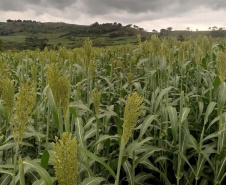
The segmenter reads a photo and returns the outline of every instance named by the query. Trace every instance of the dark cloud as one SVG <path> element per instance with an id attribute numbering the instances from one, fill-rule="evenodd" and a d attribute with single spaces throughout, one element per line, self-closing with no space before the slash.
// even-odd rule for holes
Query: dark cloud
<path id="1" fill-rule="evenodd" d="M 226 11 L 226 0 L 0 0 L 0 11 L 7 13 L 8 11 L 12 11 L 23 14 L 21 17 L 24 19 L 29 19 L 29 15 L 27 18 L 24 13 L 28 10 L 32 12 L 34 20 L 38 16 L 44 19 L 39 21 L 52 20 L 58 20 L 62 19 L 71 22 L 82 22 L 85 24 L 90 24 L 91 21 L 97 21 L 102 22 L 106 21 L 113 22 L 120 22 L 125 24 L 130 23 L 137 23 L 147 21 L 153 21 L 162 19 L 177 18 L 183 17 L 183 16 L 193 12 L 193 11 L 197 11 L 201 8 L 206 8 L 206 11 L 215 11 L 216 13 L 220 10 Z M 211 19 L 211 17 L 205 16 L 205 20 Z M 17 19 L 16 16 L 10 18 Z"/>
<path id="2" fill-rule="evenodd" d="M 35 6 L 38 7 L 47 7 L 59 9 L 59 10 L 68 7 L 77 2 L 77 0 L 0 0 L 0 10 L 5 11 L 24 11 L 30 8 L 33 8 L 35 11 Z"/>
<path id="3" fill-rule="evenodd" d="M 117 11 L 125 11 L 131 13 L 142 13 L 146 12 L 151 11 L 155 12 L 164 9 L 166 4 L 165 0 L 119 0 L 83 0 L 84 6 L 85 4 L 86 10 L 87 12 L 93 14 L 106 14 L 113 10 L 114 11 L 117 13 Z M 171 0 L 171 4 L 173 4 L 178 0 Z"/>
<path id="4" fill-rule="evenodd" d="M 125 11 L 132 14 L 137 14 L 149 12 L 158 13 L 164 13 L 165 15 L 178 14 L 176 13 L 186 12 L 195 9 L 200 6 L 208 7 L 208 8 L 216 10 L 224 8 L 226 8 L 226 1 L 224 0 L 170 0 L 80 0 L 83 2 L 85 9 L 86 12 L 90 14 L 96 15 L 107 14 L 113 10 L 116 14 L 118 10 L 119 11 Z"/>
<path id="5" fill-rule="evenodd" d="M 170 15 L 172 11 L 176 11 L 181 12 L 191 10 L 199 6 L 205 6 L 215 10 L 220 9 L 226 7 L 226 1 L 224 0 L 183 0 L 0 0 L 0 10 L 7 11 L 11 10 L 16 11 L 23 11 L 28 8 L 37 6 L 38 7 L 44 7 L 53 8 L 61 10 L 71 6 L 72 5 L 76 5 L 77 1 L 81 6 L 81 12 L 84 12 L 95 15 L 99 15 L 111 13 L 113 10 L 116 14 L 118 10 L 119 11 L 125 11 L 132 14 L 150 12 L 161 12 L 168 11 Z"/>

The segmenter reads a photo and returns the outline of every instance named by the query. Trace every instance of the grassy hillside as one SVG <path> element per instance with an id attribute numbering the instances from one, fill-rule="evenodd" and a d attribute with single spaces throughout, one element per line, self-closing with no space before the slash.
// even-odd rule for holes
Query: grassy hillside
<path id="1" fill-rule="evenodd" d="M 151 35 L 156 33 L 150 32 L 146 32 L 141 29 L 135 29 L 130 26 L 132 25 L 123 26 L 119 23 L 109 23 L 101 24 L 95 23 L 89 26 L 61 23 L 45 23 L 28 21 L 24 22 L 18 22 L 13 21 L 11 22 L 0 22 L 0 38 L 4 43 L 4 49 L 22 50 L 25 49 L 34 49 L 38 48 L 42 49 L 47 46 L 52 48 L 56 48 L 60 46 L 64 46 L 70 48 L 81 47 L 86 37 L 90 37 L 93 41 L 93 45 L 98 47 L 111 46 L 125 44 L 132 44 L 137 43 L 136 35 L 139 33 L 142 37 L 142 40 L 149 39 Z M 226 35 L 226 31 L 222 30 L 223 31 L 187 31 L 183 30 L 177 31 L 168 31 L 163 29 L 158 34 L 160 38 L 170 36 L 176 37 L 180 40 L 197 37 L 203 35 L 221 36 L 221 37 Z"/>
<path id="2" fill-rule="evenodd" d="M 136 37 L 138 33 L 142 35 L 143 39 L 147 39 L 150 35 L 150 33 L 132 28 L 128 26 L 123 26 L 119 23 L 115 24 L 108 23 L 104 24 L 94 24 L 90 26 L 78 25 L 62 23 L 51 23 L 29 22 L 0 22 L 0 38 L 4 41 L 5 45 L 5 49 L 31 49 L 44 46 L 55 47 L 63 45 L 69 48 L 80 47 L 84 41 L 86 37 L 90 37 L 93 41 L 94 46 L 104 46 L 117 45 L 137 42 Z"/>

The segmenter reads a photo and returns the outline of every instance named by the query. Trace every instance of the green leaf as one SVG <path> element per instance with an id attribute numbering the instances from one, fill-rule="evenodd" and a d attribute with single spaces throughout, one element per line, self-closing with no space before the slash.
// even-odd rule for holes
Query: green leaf
<path id="1" fill-rule="evenodd" d="M 42 179 L 40 180 L 36 180 L 35 183 L 34 181 L 32 185 L 46 185 L 45 181 Z"/>
<path id="2" fill-rule="evenodd" d="M 76 102 L 74 102 L 70 104 L 70 108 L 71 107 L 79 109 L 90 112 L 91 114 L 92 112 L 87 106 L 82 103 L 84 102 L 78 101 Z"/>
<path id="3" fill-rule="evenodd" d="M 159 93 L 159 94 L 154 104 L 154 112 L 156 112 L 161 100 L 162 100 L 162 97 L 169 92 L 172 88 L 173 87 L 168 87 L 164 89 Z"/>
<path id="4" fill-rule="evenodd" d="M 171 124 L 171 127 L 173 136 L 174 144 L 176 144 L 178 136 L 178 120 L 176 108 L 175 108 L 171 106 L 170 105 L 167 109 L 168 111 Z"/>
<path id="5" fill-rule="evenodd" d="M 39 179 L 39 180 L 34 181 L 32 185 L 47 185 L 43 179 Z M 56 179 L 55 177 L 51 177 L 51 178 L 53 182 L 57 180 Z"/>
<path id="6" fill-rule="evenodd" d="M 166 175 L 163 173 L 157 168 L 147 159 L 143 161 L 140 163 L 146 166 L 146 167 L 161 174 L 161 177 L 166 181 L 164 182 L 168 185 L 172 185 L 171 184 Z"/>
<path id="7" fill-rule="evenodd" d="M 149 126 L 150 127 L 152 122 L 155 118 L 155 116 L 154 115 L 151 115 L 147 116 L 141 126 L 139 138 L 140 141 L 147 130 Z"/>
<path id="8" fill-rule="evenodd" d="M 51 177 L 47 171 L 39 165 L 38 164 L 34 162 L 29 160 L 26 160 L 22 162 L 24 163 L 22 164 L 27 165 L 31 167 L 40 175 L 47 185 L 53 185 L 53 182 Z"/>
<path id="9" fill-rule="evenodd" d="M 119 140 L 121 137 L 118 135 L 113 136 L 107 135 L 104 135 L 100 136 L 98 140 L 94 145 L 94 146 L 108 139 L 112 139 Z"/>
<path id="10" fill-rule="evenodd" d="M 139 150 L 140 147 L 147 142 L 153 139 L 152 137 L 148 137 L 144 139 L 140 142 L 136 141 L 138 140 L 134 141 L 127 146 L 125 150 L 125 153 L 128 153 L 130 156 L 133 152 L 134 151 Z"/>
<path id="11" fill-rule="evenodd" d="M 84 132 L 83 121 L 81 117 L 76 117 L 75 120 L 76 136 L 76 137 L 78 141 L 78 145 L 82 145 L 80 146 L 84 147 L 86 146 L 86 143 L 84 137 Z"/>
<path id="12" fill-rule="evenodd" d="M 53 114 L 54 121 L 58 129 L 59 125 L 59 118 L 56 105 L 55 103 L 51 89 L 49 87 L 48 93 L 48 97 L 50 108 Z"/>
<path id="13" fill-rule="evenodd" d="M 190 111 L 190 109 L 188 108 L 183 108 L 181 116 L 181 123 L 183 123 L 187 118 Z"/>
<path id="14" fill-rule="evenodd" d="M 10 184 L 11 179 L 12 181 L 12 176 L 8 174 L 5 174 L 1 176 L 0 181 L 0 185 L 6 185 Z"/>
<path id="15" fill-rule="evenodd" d="M 41 161 L 41 165 L 45 170 L 48 164 L 49 158 L 50 156 L 48 151 L 46 150 L 45 150 L 42 156 Z"/>
<path id="16" fill-rule="evenodd" d="M 101 158 L 92 153 L 86 149 L 80 146 L 78 146 L 78 149 L 84 153 L 89 157 L 103 165 L 110 173 L 115 179 L 116 177 L 116 176 L 114 172 L 109 166 L 109 165 L 104 162 Z"/>
<path id="17" fill-rule="evenodd" d="M 9 142 L 7 143 L 6 143 L 2 146 L 0 146 L 0 151 L 11 149 L 15 147 L 16 146 L 15 142 Z"/>
<path id="18" fill-rule="evenodd" d="M 221 86 L 220 84 L 220 88 L 219 92 L 217 105 L 218 109 L 218 116 L 220 113 L 220 111 L 221 113 L 223 109 L 226 101 L 226 82 L 222 82 Z"/>
<path id="19" fill-rule="evenodd" d="M 39 132 L 36 131 L 33 126 L 29 125 L 26 130 L 27 131 L 24 136 L 25 139 L 26 137 L 26 135 L 30 137 L 32 136 L 36 137 L 36 138 L 40 143 L 41 139 L 42 139 L 46 137 L 43 133 Z"/>
<path id="20" fill-rule="evenodd" d="M 104 181 L 105 181 L 105 179 L 101 177 L 88 177 L 90 178 L 86 178 L 86 179 L 82 181 L 81 185 L 97 185 Z"/>
<path id="21" fill-rule="evenodd" d="M 122 165 L 124 170 L 125 170 L 127 178 L 127 180 L 128 184 L 132 184 L 132 166 L 128 161 L 127 159 Z"/>
<path id="22" fill-rule="evenodd" d="M 212 112 L 216 104 L 216 102 L 213 102 L 209 103 L 209 104 L 206 111 L 204 119 L 204 124 L 205 126 L 208 121 L 208 118 L 209 116 Z"/>
<path id="23" fill-rule="evenodd" d="M 84 139 L 86 140 L 95 136 L 96 134 L 96 128 L 94 127 L 92 128 L 85 133 Z"/>
<path id="24" fill-rule="evenodd" d="M 214 132 L 216 133 L 213 133 L 209 135 L 208 135 L 203 139 L 203 143 L 205 141 L 219 136 L 218 132 Z"/>
<path id="25" fill-rule="evenodd" d="M 142 172 L 140 173 L 139 174 L 135 176 L 135 184 L 143 185 L 145 180 L 152 178 L 154 178 L 154 176 L 153 175 L 149 173 Z"/>
<path id="26" fill-rule="evenodd" d="M 198 102 L 199 106 L 199 114 L 198 119 L 200 119 L 202 115 L 204 107 L 204 103 L 202 102 Z"/>
<path id="27" fill-rule="evenodd" d="M 7 174 L 13 176 L 14 176 L 13 172 L 8 170 L 0 169 L 0 174 Z"/>
<path id="28" fill-rule="evenodd" d="M 165 149 L 159 147 L 149 146 L 147 147 L 149 148 L 147 148 L 145 153 L 141 156 L 137 158 L 135 162 L 135 166 L 136 166 L 144 160 L 148 158 L 154 154 L 155 152 L 160 151 L 165 151 Z"/>

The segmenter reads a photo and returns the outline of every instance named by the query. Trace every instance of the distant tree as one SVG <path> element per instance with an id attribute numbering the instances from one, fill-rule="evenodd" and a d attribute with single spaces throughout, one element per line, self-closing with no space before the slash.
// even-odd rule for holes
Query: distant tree
<path id="1" fill-rule="evenodd" d="M 190 27 L 185 28 L 189 31 L 190 31 Z"/>
<path id="2" fill-rule="evenodd" d="M 207 29 L 211 30 L 212 27 L 210 27 Z"/>
<path id="3" fill-rule="evenodd" d="M 154 29 L 151 31 L 154 33 L 158 33 L 158 31 Z"/>
<path id="4" fill-rule="evenodd" d="M 144 28 L 139 28 L 139 31 L 144 31 Z"/>
<path id="5" fill-rule="evenodd" d="M 133 25 L 134 29 L 138 29 L 139 27 L 135 25 Z"/>
<path id="6" fill-rule="evenodd" d="M 195 30 L 198 31 L 198 29 Z"/>
<path id="7" fill-rule="evenodd" d="M 160 35 L 158 36 L 163 37 L 164 37 L 168 36 L 168 32 L 170 32 L 166 29 L 161 29 L 160 31 Z"/>
<path id="8" fill-rule="evenodd" d="M 218 30 L 216 26 L 214 26 L 213 28 L 212 26 L 211 36 L 214 37 L 225 37 L 226 35 L 226 33 L 224 32 L 222 27 L 221 26 Z"/>
<path id="9" fill-rule="evenodd" d="M 13 22 L 13 20 L 9 19 L 8 18 L 7 22 Z"/>
<path id="10" fill-rule="evenodd" d="M 212 32 L 213 31 L 217 30 L 217 26 L 213 26 L 212 28 Z"/>
<path id="11" fill-rule="evenodd" d="M 99 25 L 99 24 L 100 23 L 96 22 L 92 24 L 91 25 L 91 26 L 96 27 L 100 26 Z"/>
<path id="12" fill-rule="evenodd" d="M 172 31 L 173 28 L 172 27 L 168 27 L 167 29 L 168 31 Z"/>
<path id="13" fill-rule="evenodd" d="M 167 30 L 165 29 L 160 29 L 160 32 L 167 32 Z"/>
<path id="14" fill-rule="evenodd" d="M 133 24 L 130 24 L 126 25 L 126 27 L 131 27 L 132 25 Z"/>

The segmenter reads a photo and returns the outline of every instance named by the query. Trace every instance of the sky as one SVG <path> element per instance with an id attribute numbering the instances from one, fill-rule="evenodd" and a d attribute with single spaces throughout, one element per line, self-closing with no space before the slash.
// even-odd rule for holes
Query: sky
<path id="1" fill-rule="evenodd" d="M 116 22 L 124 25 L 131 24 L 136 25 L 148 31 L 157 30 L 164 28 L 171 27 L 175 30 L 182 30 L 188 27 L 195 31 L 196 29 L 201 30 L 208 30 L 208 28 L 213 26 L 222 27 L 226 27 L 226 0 L 0 0 L 0 21 L 4 22 L 8 19 L 34 20 L 44 22 L 62 22 L 83 25 L 89 25 L 95 22 L 102 23 L 111 23 Z"/>

